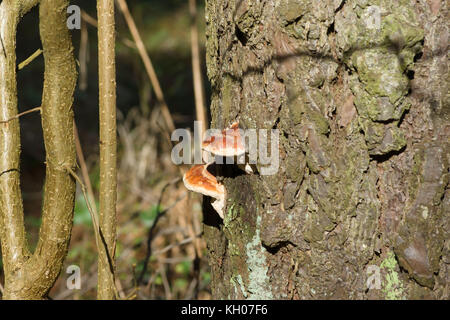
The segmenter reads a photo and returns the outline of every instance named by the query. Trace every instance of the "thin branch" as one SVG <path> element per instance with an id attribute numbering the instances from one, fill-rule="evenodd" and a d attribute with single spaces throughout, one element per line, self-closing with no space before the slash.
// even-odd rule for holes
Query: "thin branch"
<path id="1" fill-rule="evenodd" d="M 36 107 L 31 109 L 30 109 L 26 111 L 20 113 L 16 115 L 5 120 L 0 120 L 0 123 L 7 123 L 13 120 L 17 119 L 22 116 L 33 112 L 40 111 L 43 109 L 40 107 Z"/>
<path id="2" fill-rule="evenodd" d="M 76 150 L 78 162 L 79 162 L 82 175 L 87 191 L 92 208 L 96 216 L 98 215 L 94 194 L 87 167 L 84 155 L 80 141 L 77 127 L 75 121 L 74 122 L 74 133 Z"/>
<path id="3" fill-rule="evenodd" d="M 164 266 L 160 269 L 160 273 L 163 284 L 164 289 L 166 297 L 166 300 L 171 300 L 172 298 L 172 291 L 169 283 L 167 277 L 165 266 Z"/>
<path id="4" fill-rule="evenodd" d="M 81 17 L 83 20 L 83 21 L 92 26 L 96 28 L 98 28 L 98 24 L 96 19 L 91 16 L 83 10 L 81 12 Z M 124 45 L 133 49 L 135 49 L 137 48 L 135 43 L 131 40 L 125 37 L 119 37 L 120 40 Z"/>
<path id="5" fill-rule="evenodd" d="M 92 26 L 96 28 L 98 27 L 98 24 L 96 19 L 91 16 L 83 10 L 81 12 L 81 16 L 83 20 Z"/>
<path id="6" fill-rule="evenodd" d="M 79 183 L 83 193 L 88 210 L 90 213 L 93 224 L 96 239 L 97 249 L 100 241 L 101 241 L 106 249 L 106 245 L 100 238 L 100 230 L 97 216 L 98 216 L 92 185 L 90 181 L 89 175 L 81 144 L 79 138 L 78 130 L 74 121 L 74 129 L 75 141 L 77 156 L 79 162 L 84 183 L 82 181 L 72 170 L 68 170 L 71 174 L 77 181 Z M 116 287 L 118 287 L 114 290 L 119 297 L 123 299 L 123 294 L 121 288 L 122 286 L 119 279 L 114 279 L 114 274 L 110 271 L 110 281 L 115 281 Z M 110 264 L 109 260 L 103 256 L 101 258 L 106 264 L 106 260 L 108 260 L 108 264 Z M 113 266 L 111 264 L 109 270 L 113 270 Z M 108 250 L 104 251 L 108 253 Z"/>
<path id="7" fill-rule="evenodd" d="M 134 20 L 128 8 L 127 4 L 125 0 L 116 0 L 123 14 L 139 53 L 143 62 L 149 78 L 151 82 L 155 92 L 157 99 L 161 106 L 162 113 L 167 126 L 167 128 L 170 133 L 175 130 L 175 126 L 171 115 L 168 107 L 165 100 L 161 87 L 150 58 L 147 52 L 139 32 L 137 28 Z"/>
<path id="8" fill-rule="evenodd" d="M 204 90 L 200 60 L 198 35 L 197 18 L 197 11 L 196 0 L 189 0 L 189 8 L 191 20 L 190 30 L 191 38 L 192 67 L 193 75 L 194 90 L 195 100 L 196 114 L 197 120 L 201 122 L 201 130 L 200 137 L 202 137 L 207 128 L 206 117 Z"/>
<path id="9" fill-rule="evenodd" d="M 30 63 L 39 56 L 40 56 L 43 51 L 41 50 L 43 49 L 37 49 L 32 55 L 18 65 L 18 70 L 20 70 L 27 66 Z"/>
<path id="10" fill-rule="evenodd" d="M 151 245 L 153 239 L 153 235 L 158 222 L 162 217 L 180 201 L 186 197 L 187 193 L 175 200 L 173 204 L 164 210 L 163 211 L 159 211 L 161 201 L 163 193 L 170 184 L 174 183 L 174 181 L 167 183 L 163 189 L 161 195 L 157 208 L 158 212 L 154 221 L 148 232 L 147 243 L 147 249 L 142 271 L 138 279 L 138 284 L 142 283 L 144 277 L 148 267 L 148 263 L 150 258 L 152 254 L 152 250 Z"/>
<path id="11" fill-rule="evenodd" d="M 114 0 L 97 0 L 98 41 L 99 101 L 100 159 L 99 225 L 100 235 L 104 237 L 105 248 L 100 247 L 99 253 L 102 257 L 106 251 L 108 258 L 108 265 L 101 259 L 98 265 L 98 299 L 113 299 L 115 292 L 118 299 L 114 278 L 109 277 L 111 272 L 114 277 L 115 267 L 115 257 L 117 230 L 117 216 L 116 212 L 117 194 L 117 137 L 116 114 L 116 81 L 115 58 L 115 33 Z"/>
<path id="12" fill-rule="evenodd" d="M 99 247 L 99 242 L 100 237 L 99 234 L 98 219 L 92 206 L 87 194 L 86 187 L 82 180 L 81 179 L 73 170 L 73 169 L 66 165 L 65 169 L 78 183 L 79 184 L 83 194 L 86 204 L 86 205 L 91 217 L 94 229 L 94 234 L 95 232 L 96 236 L 97 247 Z"/>
<path id="13" fill-rule="evenodd" d="M 188 237 L 179 242 L 168 245 L 165 247 L 161 249 L 154 252 L 153 255 L 154 256 L 162 254 L 176 247 L 184 245 L 192 242 L 195 239 L 192 237 Z"/>
<path id="14" fill-rule="evenodd" d="M 90 214 L 93 225 L 97 250 L 98 250 L 100 259 L 105 265 L 110 265 L 110 270 L 112 270 L 110 259 L 106 258 L 104 254 L 100 254 L 100 248 L 108 252 L 107 248 L 107 244 L 105 243 L 100 229 L 97 215 L 94 212 L 94 210 L 89 200 L 85 184 L 83 182 L 77 174 L 70 167 L 66 166 L 65 168 L 70 175 L 79 183 L 88 210 Z M 114 284 L 113 288 L 116 298 L 119 298 L 119 294 L 117 289 Z M 109 277 L 113 284 L 114 282 L 114 274 L 111 272 L 109 272 Z"/>
<path id="15" fill-rule="evenodd" d="M 92 185 L 89 176 L 87 167 L 79 137 L 78 130 L 74 121 L 74 131 L 77 157 L 79 161 L 82 174 L 85 185 L 74 172 L 70 172 L 79 183 L 83 193 L 88 210 L 90 213 L 94 228 L 95 235 L 98 253 L 101 254 L 99 247 L 100 240 L 100 231 L 97 217 L 98 215 Z M 111 271 L 110 281 L 121 287 L 119 279 L 115 279 L 114 283 L 114 275 Z M 100 259 L 102 259 L 106 264 L 106 260 L 108 260 L 109 265 L 109 259 L 107 259 L 102 255 Z M 121 290 L 115 289 L 116 293 L 118 290 L 120 298 L 122 297 Z M 113 266 L 110 265 L 109 270 L 113 270 Z M 108 252 L 105 245 L 105 252 Z M 87 196 L 85 191 L 87 190 Z"/>
<path id="16" fill-rule="evenodd" d="M 88 71 L 87 67 L 89 55 L 88 57 L 88 31 L 86 23 L 83 21 L 81 25 L 81 31 L 79 53 L 78 57 L 80 74 L 79 77 L 79 87 L 81 91 L 85 91 L 87 87 Z"/>

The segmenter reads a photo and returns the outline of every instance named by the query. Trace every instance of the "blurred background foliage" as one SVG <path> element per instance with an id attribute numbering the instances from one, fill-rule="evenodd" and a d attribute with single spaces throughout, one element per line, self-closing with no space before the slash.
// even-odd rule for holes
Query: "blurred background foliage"
<path id="1" fill-rule="evenodd" d="M 209 299 L 210 274 L 205 253 L 205 246 L 201 239 L 201 199 L 186 192 L 181 180 L 181 170 L 171 163 L 170 155 L 171 147 L 167 141 L 167 134 L 162 129 L 164 123 L 150 82 L 122 14 L 116 7 L 117 93 L 119 152 L 118 222 L 117 269 L 118 286 L 123 297 L 134 296 L 138 299 Z M 190 18 L 188 0 L 127 0 L 128 5 L 153 64 L 177 128 L 191 128 L 195 118 L 190 39 Z M 74 100 L 75 118 L 92 185 L 97 199 L 99 180 L 98 155 L 98 102 L 97 29 L 83 20 L 81 30 L 72 30 L 74 53 L 78 62 L 79 81 Z M 81 191 L 78 186 L 71 242 L 64 269 L 49 296 L 54 299 L 92 299 L 96 297 L 97 256 L 93 229 L 89 213 Z M 30 247 L 34 248 L 38 236 L 43 185 L 45 177 L 45 152 L 39 113 L 32 113 L 21 118 L 21 178 L 26 224 Z M 18 73 L 19 112 L 39 106 L 41 99 L 44 63 L 42 55 Z M 24 60 L 40 47 L 38 8 L 34 8 L 19 24 L 17 39 L 17 63 Z M 65 269 L 73 263 L 81 268 L 82 284 L 81 290 L 67 290 Z M 204 2 L 197 2 L 201 63 L 205 74 L 204 55 Z M 92 18 L 96 18 L 96 1 L 72 0 L 71 4 L 77 5 Z M 210 89 L 205 81 L 206 98 Z M 0 282 L 4 281 L 0 270 Z M 83 31 L 87 37 L 82 41 Z"/>

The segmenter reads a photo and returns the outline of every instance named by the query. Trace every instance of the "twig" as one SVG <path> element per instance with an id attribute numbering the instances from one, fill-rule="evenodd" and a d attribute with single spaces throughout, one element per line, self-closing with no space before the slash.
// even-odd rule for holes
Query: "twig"
<path id="1" fill-rule="evenodd" d="M 191 38 L 192 65 L 194 88 L 196 114 L 197 120 L 201 122 L 201 130 L 200 137 L 202 137 L 207 128 L 205 106 L 204 91 L 202 75 L 200 62 L 199 47 L 198 37 L 197 18 L 197 13 L 196 0 L 189 0 L 189 5 L 191 20 L 191 24 L 190 28 Z"/>
<path id="2" fill-rule="evenodd" d="M 126 300 L 134 300 L 137 296 L 138 288 L 133 288 L 133 290 L 123 299 Z"/>
<path id="3" fill-rule="evenodd" d="M 147 268 L 149 260 L 152 254 L 151 243 L 153 238 L 153 234 L 156 227 L 157 223 L 162 216 L 163 216 L 180 201 L 186 196 L 186 192 L 181 197 L 175 200 L 173 204 L 164 210 L 158 213 L 153 223 L 148 232 L 147 245 L 147 250 L 142 271 L 138 279 L 138 284 L 142 283 L 143 277 L 144 277 L 146 272 L 147 272 Z M 158 203 L 157 209 L 158 211 L 160 206 L 159 204 L 161 203 L 162 195 L 167 187 L 174 182 L 169 182 L 163 189 L 162 193 L 161 194 L 160 200 Z M 180 179 L 175 179 L 178 180 Z"/>
<path id="4" fill-rule="evenodd" d="M 168 107 L 165 101 L 163 93 L 156 74 L 154 69 L 150 58 L 147 52 L 144 44 L 142 40 L 133 18 L 128 8 L 127 4 L 125 0 L 116 0 L 123 14 L 139 53 L 144 64 L 146 70 L 155 92 L 157 99 L 161 106 L 162 113 L 167 126 L 168 131 L 172 132 L 176 129 L 171 115 Z"/>
<path id="5" fill-rule="evenodd" d="M 171 300 L 172 298 L 172 294 L 169 282 L 168 281 L 166 271 L 164 265 L 161 269 L 160 273 L 163 284 L 164 290 L 165 290 L 166 300 Z"/>
<path id="6" fill-rule="evenodd" d="M 121 283 L 117 277 L 115 280 L 115 286 L 117 287 L 119 295 L 121 299 L 124 299 L 128 298 L 126 297 Z"/>
<path id="7" fill-rule="evenodd" d="M 80 185 L 87 207 L 91 217 L 94 229 L 96 244 L 99 254 L 100 259 L 102 260 L 105 265 L 109 265 L 110 275 L 110 281 L 113 283 L 112 287 L 117 300 L 121 298 L 116 287 L 112 270 L 111 260 L 108 253 L 109 252 L 106 244 L 102 236 L 101 231 L 99 227 L 98 219 L 92 208 L 87 194 L 86 187 L 82 181 L 78 176 L 69 166 L 65 166 L 65 168 L 68 172 Z M 100 254 L 100 243 L 102 243 L 107 256 L 107 258 Z"/>
<path id="8" fill-rule="evenodd" d="M 95 18 L 91 16 L 83 10 L 81 12 L 81 18 L 88 24 L 96 28 L 98 28 L 98 24 L 96 19 Z M 120 37 L 120 39 L 124 45 L 131 48 L 136 49 L 136 44 L 132 41 L 129 39 L 125 37 Z"/>
<path id="9" fill-rule="evenodd" d="M 87 167 L 79 137 L 78 131 L 74 120 L 74 132 L 76 149 L 77 157 L 79 161 L 81 171 L 83 179 L 86 185 L 87 193 L 89 197 L 90 206 L 93 211 L 93 215 L 97 218 L 97 210 L 95 202 L 95 198 L 89 176 Z M 120 280 L 116 277 L 115 282 L 120 299 L 127 299 L 124 294 Z M 84 201 L 87 201 L 86 196 Z M 79 185 L 83 188 L 82 184 Z M 92 213 L 91 216 L 92 218 Z M 98 226 L 98 221 L 97 224 Z"/>
<path id="10" fill-rule="evenodd" d="M 74 120 L 74 132 L 75 142 L 77 157 L 79 162 L 83 180 L 84 180 L 89 198 L 90 204 L 96 216 L 98 214 L 94 194 L 87 167 L 84 155 L 79 137 L 79 135 L 77 127 Z"/>
<path id="11" fill-rule="evenodd" d="M 98 26 L 97 20 L 93 17 L 91 16 L 83 10 L 81 12 L 81 18 L 87 23 L 97 28 Z"/>
<path id="12" fill-rule="evenodd" d="M 191 282 L 187 290 L 185 295 L 184 300 L 192 300 L 197 287 L 198 287 L 198 282 L 200 282 L 196 279 L 198 278 L 194 278 Z"/>
<path id="13" fill-rule="evenodd" d="M 99 247 L 99 240 L 100 238 L 99 233 L 98 220 L 96 214 L 95 214 L 87 195 L 86 188 L 85 184 L 83 182 L 73 170 L 68 166 L 64 167 L 68 172 L 79 184 L 81 188 L 88 210 L 90 213 L 94 228 L 94 231 L 96 235 L 96 239 L 97 247 Z"/>
<path id="14" fill-rule="evenodd" d="M 153 253 L 154 256 L 165 253 L 175 247 L 181 246 L 192 242 L 195 239 L 192 237 L 188 237 L 179 242 L 168 245 L 162 249 L 158 250 Z"/>
<path id="15" fill-rule="evenodd" d="M 0 123 L 7 123 L 22 116 L 33 112 L 40 111 L 41 111 L 41 107 L 35 107 L 35 108 L 22 112 L 8 119 L 4 120 L 0 120 Z"/>
<path id="16" fill-rule="evenodd" d="M 158 258 L 158 262 L 162 264 L 177 264 L 183 262 L 190 262 L 194 261 L 194 259 L 190 257 L 186 256 L 188 257 L 182 257 L 164 258 Z"/>
<path id="17" fill-rule="evenodd" d="M 36 58 L 43 52 L 42 49 L 37 49 L 32 55 L 18 65 L 18 70 L 20 70 L 22 69 L 30 63 Z"/>
<path id="18" fill-rule="evenodd" d="M 84 20 L 81 26 L 81 31 L 79 53 L 79 67 L 80 69 L 79 74 L 80 72 L 79 81 L 79 86 L 80 90 L 85 91 L 87 87 L 87 78 L 88 74 L 87 69 L 88 57 L 88 32 L 86 24 Z"/>

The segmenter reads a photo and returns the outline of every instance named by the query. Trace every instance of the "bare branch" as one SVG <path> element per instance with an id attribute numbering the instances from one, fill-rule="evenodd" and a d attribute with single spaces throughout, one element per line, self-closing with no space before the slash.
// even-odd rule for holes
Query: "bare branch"
<path id="1" fill-rule="evenodd" d="M 115 270 L 116 229 L 117 221 L 116 211 L 117 191 L 117 140 L 116 117 L 116 85 L 115 62 L 115 31 L 114 8 L 114 0 L 98 0 L 97 3 L 99 74 L 99 102 L 100 124 L 100 196 L 99 225 L 107 250 L 102 246 L 99 247 L 99 254 L 101 258 L 98 263 L 98 292 L 97 297 L 100 299 L 111 299 L 116 298 L 114 278 L 110 274 L 114 275 Z M 108 257 L 107 261 L 102 257 Z"/>
<path id="2" fill-rule="evenodd" d="M 155 92 L 156 97 L 161 105 L 161 110 L 169 132 L 173 132 L 175 130 L 175 126 L 171 115 L 168 107 L 165 101 L 164 96 L 151 60 L 147 52 L 144 44 L 125 0 L 117 0 L 119 7 L 122 12 L 124 16 L 133 38 L 135 42 L 144 65 Z"/>
<path id="3" fill-rule="evenodd" d="M 16 115 L 12 117 L 5 120 L 0 120 L 0 124 L 3 123 L 8 123 L 13 120 L 17 119 L 22 116 L 28 114 L 38 111 L 40 111 L 43 109 L 40 107 L 36 107 L 29 110 L 27 110 Z"/>
<path id="4" fill-rule="evenodd" d="M 33 54 L 18 65 L 18 70 L 20 70 L 27 66 L 30 63 L 40 55 L 43 51 L 41 49 L 37 49 Z"/>
<path id="5" fill-rule="evenodd" d="M 198 31 L 197 22 L 197 9 L 195 0 L 189 0 L 189 5 L 191 20 L 190 32 L 191 36 L 191 43 L 192 65 L 193 74 L 194 90 L 195 99 L 196 113 L 197 120 L 201 122 L 201 130 L 200 138 L 207 128 L 206 117 L 205 102 L 203 82 L 201 68 L 199 49 Z"/>

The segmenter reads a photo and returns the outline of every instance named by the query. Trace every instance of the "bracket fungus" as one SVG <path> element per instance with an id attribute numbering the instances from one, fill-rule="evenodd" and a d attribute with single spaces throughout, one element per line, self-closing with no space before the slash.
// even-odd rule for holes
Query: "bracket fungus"
<path id="1" fill-rule="evenodd" d="M 244 155 L 246 151 L 242 139 L 238 125 L 238 122 L 234 122 L 229 128 L 225 129 L 219 134 L 214 134 L 206 138 L 202 143 L 202 149 L 214 155 L 224 157 L 238 157 Z"/>
<path id="2" fill-rule="evenodd" d="M 226 191 L 224 186 L 217 181 L 216 177 L 207 170 L 208 166 L 215 162 L 215 159 L 210 161 L 204 152 L 203 159 L 207 164 L 194 165 L 183 175 L 183 181 L 187 189 L 217 199 L 211 203 L 214 208 L 222 219 L 224 218 L 224 207 Z M 209 152 L 215 156 L 224 157 L 236 157 L 245 156 L 246 151 L 242 136 L 237 121 L 229 127 L 218 134 L 214 134 L 206 138 L 202 143 L 202 150 Z M 245 166 L 245 171 L 249 173 L 253 172 L 249 166 Z"/>
<path id="3" fill-rule="evenodd" d="M 244 138 L 239 127 L 239 123 L 237 120 L 229 127 L 223 130 L 219 133 L 213 134 L 202 141 L 203 159 L 205 162 L 216 161 L 209 159 L 208 153 L 212 154 L 213 156 L 235 158 L 239 168 L 243 170 L 247 173 L 252 173 L 254 172 L 247 160 L 246 153 L 247 152 L 245 144 Z M 240 164 L 241 158 L 242 156 L 245 163 Z"/>
<path id="4" fill-rule="evenodd" d="M 183 179 L 184 184 L 187 189 L 216 199 L 212 204 L 213 208 L 214 208 L 223 220 L 223 210 L 225 198 L 225 190 L 224 186 L 217 181 L 216 177 L 209 172 L 206 168 L 212 163 L 196 165 L 192 167 L 184 174 Z"/>

